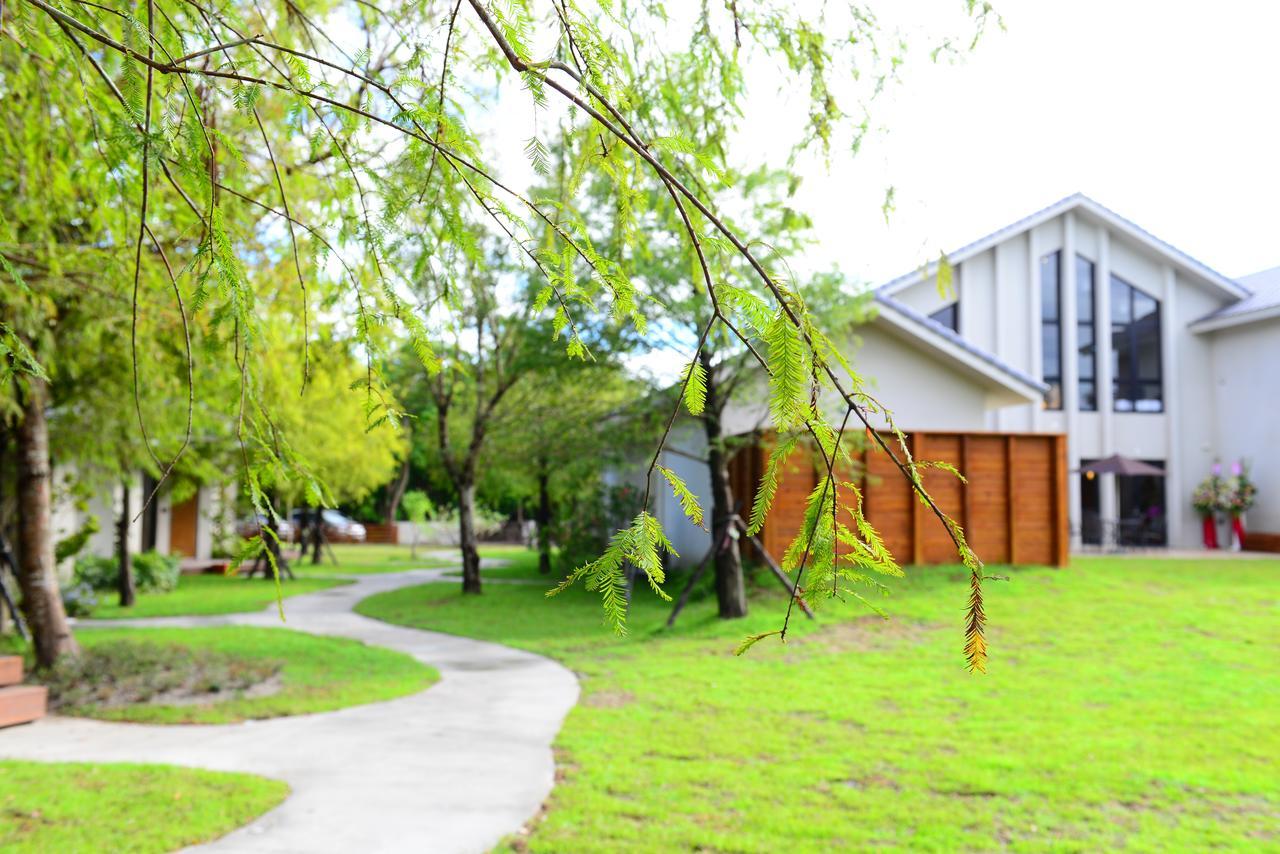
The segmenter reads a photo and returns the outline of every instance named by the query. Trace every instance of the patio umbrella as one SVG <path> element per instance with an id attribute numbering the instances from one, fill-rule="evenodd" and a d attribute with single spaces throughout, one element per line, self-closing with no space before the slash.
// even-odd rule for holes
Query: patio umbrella
<path id="1" fill-rule="evenodd" d="M 1165 476 L 1165 470 L 1142 461 L 1116 454 L 1081 467 L 1080 472 L 1100 474 L 1113 474 L 1131 476 Z"/>

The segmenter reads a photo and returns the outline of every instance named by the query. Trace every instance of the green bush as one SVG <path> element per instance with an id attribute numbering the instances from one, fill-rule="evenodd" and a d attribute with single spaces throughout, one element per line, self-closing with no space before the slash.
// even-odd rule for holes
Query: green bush
<path id="1" fill-rule="evenodd" d="M 176 588 L 180 575 L 180 559 L 176 556 L 167 555 L 154 551 L 139 553 L 133 559 L 133 569 L 138 590 L 146 592 L 169 592 Z"/>
<path id="2" fill-rule="evenodd" d="M 80 584 L 86 584 L 95 589 L 112 589 L 116 587 L 118 580 L 118 562 L 115 558 L 87 555 L 77 559 L 75 563 L 75 583 Z"/>
<path id="3" fill-rule="evenodd" d="M 86 617 L 91 616 L 92 612 L 98 605 L 97 595 L 93 587 L 86 582 L 80 582 L 62 590 L 62 599 L 65 612 L 69 617 Z"/>
<path id="4" fill-rule="evenodd" d="M 169 592 L 177 586 L 180 573 L 180 563 L 179 558 L 152 551 L 133 555 L 132 564 L 136 589 L 140 592 Z M 75 566 L 75 580 L 100 590 L 116 588 L 118 584 L 119 564 L 115 557 L 86 556 L 77 560 Z"/>

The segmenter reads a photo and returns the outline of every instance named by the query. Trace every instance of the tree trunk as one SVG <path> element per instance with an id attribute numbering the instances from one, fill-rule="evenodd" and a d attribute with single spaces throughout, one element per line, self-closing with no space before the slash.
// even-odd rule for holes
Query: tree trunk
<path id="1" fill-rule="evenodd" d="M 383 515 L 385 524 L 390 525 L 395 524 L 398 509 L 407 488 L 410 472 L 410 458 L 407 450 L 402 465 L 401 470 L 395 482 L 388 486 Z"/>
<path id="2" fill-rule="evenodd" d="M 539 556 L 539 572 L 543 574 L 551 574 L 551 556 L 550 527 L 552 511 L 549 488 L 549 474 L 545 467 L 540 466 L 538 476 L 538 505 L 535 518 Z"/>
<path id="3" fill-rule="evenodd" d="M 121 481 L 121 508 L 117 522 L 117 547 L 119 603 L 121 607 L 130 607 L 135 604 L 136 590 L 128 541 L 130 521 L 130 486 L 127 479 Z"/>
<path id="4" fill-rule="evenodd" d="M 63 655 L 78 655 L 79 648 L 70 630 L 60 595 L 54 560 L 51 517 L 51 478 L 46 413 L 47 387 L 44 380 L 33 376 L 27 379 L 28 391 L 24 398 L 21 419 L 17 432 L 18 464 L 18 495 L 20 518 L 18 541 L 20 555 L 19 579 L 27 621 L 35 644 L 37 666 L 50 667 Z"/>
<path id="5" fill-rule="evenodd" d="M 703 420 L 708 448 L 708 462 L 712 500 L 711 515 L 712 543 L 718 546 L 725 538 L 726 529 L 732 524 L 732 516 L 735 512 L 734 498 L 728 472 L 721 418 L 724 402 L 720 400 L 709 353 L 705 347 L 700 356 L 707 378 L 707 392 Z M 723 619 L 741 618 L 747 615 L 748 609 L 738 538 L 730 533 L 726 547 L 715 554 L 715 582 L 719 616 Z"/>
<path id="6" fill-rule="evenodd" d="M 481 593 L 480 566 L 474 517 L 475 489 L 474 483 L 465 483 L 459 485 L 459 515 L 460 547 L 462 558 L 463 593 Z"/>
<path id="7" fill-rule="evenodd" d="M 322 511 L 320 507 L 314 507 L 311 512 L 312 556 L 312 565 L 319 565 L 322 561 L 322 549 L 325 539 Z M 305 558 L 305 549 L 303 555 Z"/>

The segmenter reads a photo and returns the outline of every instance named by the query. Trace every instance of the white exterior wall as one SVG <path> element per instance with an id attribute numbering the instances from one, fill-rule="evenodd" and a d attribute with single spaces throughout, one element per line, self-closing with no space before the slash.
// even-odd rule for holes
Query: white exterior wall
<path id="1" fill-rule="evenodd" d="M 1203 337 L 1211 341 L 1213 444 L 1227 472 L 1232 462 L 1243 459 L 1249 468 L 1250 476 L 1260 486 L 1256 504 L 1246 517 L 1246 529 L 1280 534 L 1280 318 L 1220 330 Z M 1194 488 L 1194 478 L 1188 488 Z"/>
<path id="2" fill-rule="evenodd" d="M 914 429 L 974 431 L 986 429 L 989 390 L 977 381 L 959 373 L 955 367 L 921 350 L 919 346 L 870 325 L 859 328 L 860 342 L 850 349 L 850 362 L 869 384 L 871 393 L 892 411 L 897 427 L 907 431 Z"/>

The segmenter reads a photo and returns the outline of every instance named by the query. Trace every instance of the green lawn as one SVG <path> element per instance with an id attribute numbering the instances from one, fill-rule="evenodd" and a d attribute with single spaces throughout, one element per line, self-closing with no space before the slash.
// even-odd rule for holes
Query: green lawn
<path id="1" fill-rule="evenodd" d="M 382 594 L 362 602 L 359 612 L 393 622 L 495 640 L 554 656 L 579 673 L 584 694 L 556 742 L 563 778 L 527 842 L 533 851 L 818 851 L 893 846 L 921 850 L 1256 850 L 1280 848 L 1280 623 L 1277 606 L 1280 561 L 1196 561 L 1079 558 L 1070 570 L 1001 569 L 1012 581 L 988 584 L 990 674 L 972 676 L 963 669 L 961 624 L 966 576 L 952 567 L 914 570 L 883 603 L 893 617 L 888 623 L 839 605 L 817 626 L 802 624 L 788 645 L 766 640 L 740 658 L 730 652 L 743 635 L 777 628 L 781 601 L 768 585 L 756 594 L 751 618 L 726 625 L 714 619 L 711 600 L 694 601 L 673 633 L 658 630 L 668 608 L 642 589 L 633 608 L 630 637 L 618 640 L 602 626 L 598 600 L 578 590 L 547 601 L 535 585 L 490 585 L 481 597 L 462 597 L 453 585 L 428 585 Z"/>
<path id="2" fill-rule="evenodd" d="M 223 660 L 246 663 L 247 668 L 264 663 L 278 665 L 279 692 L 260 696 L 232 696 L 207 705 L 160 705 L 148 703 L 120 706 L 90 704 L 61 710 L 65 713 L 110 720 L 166 724 L 193 723 L 221 723 L 319 712 L 391 699 L 424 690 L 438 679 L 438 673 L 406 654 L 342 638 L 324 637 L 278 628 L 220 627 L 183 629 L 136 628 L 81 629 L 76 637 L 87 650 L 127 640 L 209 651 Z M 71 674 L 71 684 L 93 679 L 103 683 L 116 676 L 95 671 Z M 163 687 L 164 674 L 151 674 L 155 686 Z M 128 646 L 121 648 L 121 658 L 128 658 Z"/>
<path id="3" fill-rule="evenodd" d="M 406 545 L 370 544 L 334 544 L 332 548 L 338 563 L 334 565 L 326 554 L 324 561 L 318 565 L 307 562 L 294 561 L 291 565 L 299 576 L 311 578 L 350 574 L 354 575 L 397 572 L 416 569 L 460 566 L 461 559 L 457 547 L 443 546 L 419 546 L 414 557 L 413 550 Z M 530 553 L 522 547 L 498 544 L 481 546 L 479 550 L 482 558 L 517 558 Z"/>
<path id="4" fill-rule="evenodd" d="M 435 568 L 456 564 L 456 560 L 452 558 L 442 559 L 435 554 L 449 549 L 445 547 L 425 546 L 418 547 L 416 557 L 412 556 L 412 549 L 408 546 L 381 544 L 332 544 L 332 550 L 339 563 L 334 564 L 326 552 L 322 564 L 312 564 L 309 560 L 290 562 L 294 570 L 301 577 L 323 577 L 348 574 L 355 575 L 407 571 L 412 569 Z"/>
<path id="5" fill-rule="evenodd" d="M 285 783 L 248 774 L 229 773 L 155 765 L 52 763 L 0 761 L 0 851 L 17 852 L 165 852 L 215 839 L 248 822 L 280 803 L 289 792 Z"/>
<path id="6" fill-rule="evenodd" d="M 110 619 L 222 614 L 261 611 L 277 601 L 277 587 L 272 581 L 217 575 L 187 575 L 181 577 L 177 588 L 169 593 L 139 594 L 136 604 L 130 608 L 120 608 L 117 595 L 107 590 L 99 593 L 101 604 L 93 611 L 92 618 Z M 337 579 L 301 578 L 281 583 L 281 591 L 285 597 L 313 592 L 346 583 Z"/>

